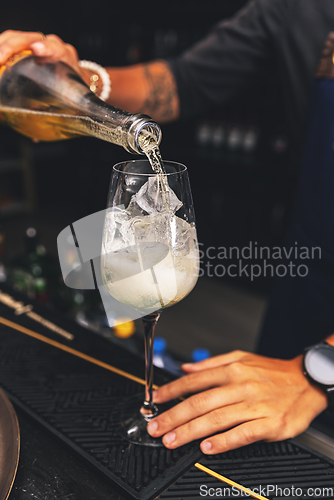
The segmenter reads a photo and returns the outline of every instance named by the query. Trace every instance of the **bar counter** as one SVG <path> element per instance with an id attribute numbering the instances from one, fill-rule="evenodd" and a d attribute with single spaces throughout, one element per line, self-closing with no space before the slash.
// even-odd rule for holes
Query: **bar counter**
<path id="1" fill-rule="evenodd" d="M 327 456 L 334 456 L 333 439 L 319 434 L 276 443 L 258 443 L 223 454 L 207 457 L 201 454 L 198 443 L 191 443 L 175 450 L 145 448 L 122 441 L 115 426 L 115 413 L 118 400 L 143 391 L 142 379 L 144 368 L 142 359 L 39 304 L 25 298 L 1 285 L 0 310 L 0 387 L 6 392 L 14 407 L 19 421 L 21 441 L 19 465 L 9 500 L 27 500 L 33 498 L 41 500 L 98 500 L 155 499 L 200 499 L 200 485 L 208 485 L 212 488 L 227 487 L 225 483 L 195 466 L 198 462 L 212 472 L 230 479 L 232 483 L 253 489 L 260 484 L 276 484 L 282 487 L 294 485 L 304 489 L 311 487 L 334 487 L 334 461 Z M 170 380 L 170 375 L 156 368 L 154 381 L 159 385 Z"/>

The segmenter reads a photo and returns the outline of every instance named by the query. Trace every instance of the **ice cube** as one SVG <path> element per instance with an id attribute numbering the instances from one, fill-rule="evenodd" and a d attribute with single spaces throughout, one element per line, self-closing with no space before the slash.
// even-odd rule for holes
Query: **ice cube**
<path id="1" fill-rule="evenodd" d="M 170 244 L 173 250 L 173 254 L 176 256 L 186 255 L 192 251 L 197 249 L 197 242 L 196 229 L 194 224 L 190 224 L 182 219 L 174 215 L 174 216 L 169 218 L 168 223 L 168 228 L 165 229 L 166 232 L 169 231 L 170 237 Z"/>
<path id="2" fill-rule="evenodd" d="M 130 217 L 136 217 L 134 216 L 144 215 L 144 211 L 143 210 L 138 204 L 136 198 L 136 194 L 135 194 L 133 195 L 132 196 L 130 202 L 126 210 Z"/>
<path id="3" fill-rule="evenodd" d="M 136 195 L 136 202 L 140 208 L 144 210 L 149 214 L 154 214 L 166 211 L 163 193 L 159 181 L 159 176 L 151 176 L 148 180 L 139 190 Z M 169 210 L 173 213 L 180 209 L 183 204 L 177 197 L 173 190 L 169 187 Z"/>

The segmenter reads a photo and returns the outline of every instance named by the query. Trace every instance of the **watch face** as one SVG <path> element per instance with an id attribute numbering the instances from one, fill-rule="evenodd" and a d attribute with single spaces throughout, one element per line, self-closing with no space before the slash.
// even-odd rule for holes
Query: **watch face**
<path id="1" fill-rule="evenodd" d="M 306 354 L 304 362 L 306 371 L 312 379 L 321 384 L 332 386 L 334 385 L 334 348 L 330 346 L 325 345 L 321 345 L 310 349 Z"/>

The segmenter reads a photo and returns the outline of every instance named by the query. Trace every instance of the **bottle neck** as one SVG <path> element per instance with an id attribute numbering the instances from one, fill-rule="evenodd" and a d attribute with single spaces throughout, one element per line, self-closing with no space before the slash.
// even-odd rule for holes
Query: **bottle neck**
<path id="1" fill-rule="evenodd" d="M 75 104 L 80 108 L 81 112 L 100 125 L 93 134 L 100 138 L 123 146 L 126 151 L 133 154 L 145 154 L 142 146 L 145 141 L 145 136 L 149 137 L 158 145 L 160 144 L 162 135 L 160 126 L 148 116 L 143 114 L 133 114 L 123 110 L 114 107 L 106 103 L 100 99 L 93 93 L 89 91 Z"/>
<path id="2" fill-rule="evenodd" d="M 137 115 L 132 115 L 132 122 L 128 131 L 127 137 L 128 141 L 128 147 L 125 147 L 126 150 L 131 153 L 143 154 L 145 153 L 142 147 L 142 144 L 140 140 L 142 134 L 146 133 L 148 135 L 154 138 L 154 142 L 158 145 L 160 144 L 162 135 L 159 125 L 155 122 L 148 116 L 140 114 L 135 114 Z"/>

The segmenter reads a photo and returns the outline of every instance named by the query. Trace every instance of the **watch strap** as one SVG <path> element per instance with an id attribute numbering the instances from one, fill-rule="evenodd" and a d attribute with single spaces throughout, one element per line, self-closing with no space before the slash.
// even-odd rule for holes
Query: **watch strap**
<path id="1" fill-rule="evenodd" d="M 332 386 L 333 387 L 328 387 L 326 390 L 328 398 L 328 406 L 327 411 L 332 414 L 334 414 L 334 387 Z"/>

